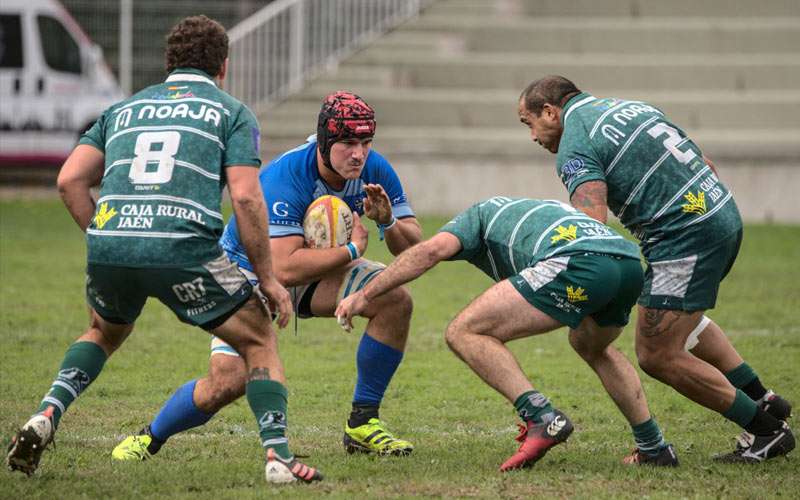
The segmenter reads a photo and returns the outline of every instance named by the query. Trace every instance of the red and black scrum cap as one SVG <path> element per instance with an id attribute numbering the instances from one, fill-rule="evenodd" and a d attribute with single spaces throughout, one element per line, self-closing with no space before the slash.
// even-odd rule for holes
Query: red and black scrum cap
<path id="1" fill-rule="evenodd" d="M 376 125 L 374 110 L 359 96 L 347 91 L 337 91 L 327 96 L 324 100 L 318 117 L 317 140 L 325 165 L 330 167 L 330 149 L 334 143 L 351 138 L 368 138 L 374 136 Z"/>

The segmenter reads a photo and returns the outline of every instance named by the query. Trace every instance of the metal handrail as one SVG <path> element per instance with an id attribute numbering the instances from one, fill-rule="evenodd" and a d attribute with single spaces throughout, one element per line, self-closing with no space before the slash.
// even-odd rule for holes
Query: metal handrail
<path id="1" fill-rule="evenodd" d="M 344 58 L 365 44 L 406 20 L 415 16 L 429 0 L 276 0 L 229 30 L 230 48 L 230 60 L 226 87 L 230 93 L 241 100 L 255 111 L 262 109 L 296 91 L 317 74 L 334 67 Z"/>

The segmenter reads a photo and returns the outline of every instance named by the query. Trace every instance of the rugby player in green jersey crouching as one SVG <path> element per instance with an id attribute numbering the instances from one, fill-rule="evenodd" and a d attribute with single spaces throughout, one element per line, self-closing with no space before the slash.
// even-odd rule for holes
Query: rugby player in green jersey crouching
<path id="1" fill-rule="evenodd" d="M 407 250 L 362 290 L 343 300 L 335 312 L 344 329 L 352 328 L 351 320 L 384 294 L 416 278 L 443 260 L 467 260 L 497 282 L 457 315 L 447 328 L 445 336 L 448 346 L 488 384 L 513 403 L 524 423 L 521 427 L 519 450 L 500 466 L 501 471 L 530 467 L 552 447 L 565 441 L 574 430 L 569 418 L 531 385 L 513 355 L 504 344 L 509 341 L 551 331 L 567 324 L 570 344 L 598 375 L 607 391 L 632 427 L 637 448 L 629 462 L 662 466 L 677 466 L 678 460 L 672 446 L 666 443 L 656 422 L 650 415 L 638 375 L 629 361 L 611 345 L 628 322 L 629 313 L 641 291 L 643 274 L 636 246 L 608 227 L 561 202 L 495 197 L 472 206 L 445 225 L 437 235 Z"/>
<path id="2" fill-rule="evenodd" d="M 108 109 L 83 137 L 62 168 L 58 178 L 59 191 L 72 217 L 88 236 L 86 296 L 92 311 L 91 327 L 67 350 L 57 376 L 33 417 L 13 437 L 6 460 L 9 467 L 32 475 L 68 406 L 97 379 L 106 361 L 130 335 L 148 297 L 155 297 L 171 309 L 181 321 L 200 327 L 226 342 L 240 355 L 247 367 L 246 396 L 257 423 L 266 458 L 266 479 L 271 482 L 314 481 L 322 479 L 320 472 L 297 461 L 289 450 L 286 435 L 287 390 L 283 366 L 278 354 L 276 334 L 258 289 L 278 312 L 278 324 L 283 329 L 291 316 L 292 305 L 288 291 L 278 282 L 272 268 L 266 208 L 258 178 L 258 122 L 247 107 L 217 87 L 225 80 L 228 64 L 228 37 L 222 25 L 202 15 L 180 20 L 167 37 L 166 57 L 168 76 L 166 81 L 145 89 Z M 222 191 L 227 184 L 243 242 L 259 285 L 253 286 L 217 243 L 223 231 Z M 93 200 L 90 189 L 100 184 L 98 203 Z"/>
<path id="3" fill-rule="evenodd" d="M 519 118 L 530 129 L 532 139 L 557 156 L 557 172 L 569 193 L 572 205 L 605 224 L 609 208 L 639 240 L 647 266 L 643 293 L 639 300 L 636 345 L 637 358 L 643 370 L 697 403 L 719 413 L 745 429 L 734 452 L 717 456 L 719 460 L 737 462 L 759 462 L 789 453 L 795 446 L 795 438 L 785 421 L 792 411 L 789 403 L 764 387 L 755 372 L 740 356 L 719 327 L 703 313 L 715 306 L 719 285 L 734 263 L 742 239 L 742 222 L 731 193 L 718 179 L 714 165 L 704 157 L 698 146 L 656 108 L 644 102 L 609 98 L 598 98 L 580 91 L 570 80 L 560 76 L 548 76 L 531 83 L 519 97 Z"/>

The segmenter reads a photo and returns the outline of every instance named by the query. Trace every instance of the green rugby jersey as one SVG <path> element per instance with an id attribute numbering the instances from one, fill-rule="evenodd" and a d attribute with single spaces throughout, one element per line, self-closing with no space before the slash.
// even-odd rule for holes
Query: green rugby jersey
<path id="1" fill-rule="evenodd" d="M 231 165 L 260 166 L 258 147 L 259 131 L 256 119 L 247 107 L 223 91 L 202 71 L 191 69 L 177 69 L 161 84 L 154 85 L 109 108 L 80 141 L 103 151 L 105 158 L 105 169 L 95 215 L 87 231 L 88 261 L 92 263 L 136 267 L 183 267 L 205 263 L 220 256 L 222 251 L 218 243 L 224 224 L 221 208 L 221 193 L 225 183 L 224 168 Z"/>
<path id="2" fill-rule="evenodd" d="M 661 111 L 647 103 L 610 98 L 598 98 L 582 92 L 568 101 L 563 110 L 561 119 L 564 128 L 557 156 L 557 172 L 571 197 L 577 187 L 586 181 L 601 180 L 607 183 L 609 208 L 641 242 L 645 256 L 652 257 L 684 254 L 741 229 L 741 221 L 730 191 L 722 184 L 704 160 L 700 148 L 679 128 L 667 120 Z"/>
<path id="3" fill-rule="evenodd" d="M 443 226 L 439 231 L 453 233 L 461 242 L 462 250 L 449 260 L 466 260 L 497 281 L 513 276 L 540 261 L 554 257 L 591 253 L 639 259 L 639 250 L 635 244 L 626 240 L 614 230 L 564 203 L 554 200 L 539 200 L 520 198 L 494 197 L 474 205 Z"/>

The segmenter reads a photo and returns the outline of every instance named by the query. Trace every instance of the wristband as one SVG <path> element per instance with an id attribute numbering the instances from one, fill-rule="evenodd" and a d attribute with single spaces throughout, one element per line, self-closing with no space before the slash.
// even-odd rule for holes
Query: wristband
<path id="1" fill-rule="evenodd" d="M 390 223 L 385 225 L 379 224 L 377 224 L 379 232 L 379 237 L 380 241 L 384 241 L 384 235 L 385 231 L 393 227 L 398 221 L 398 219 L 393 215 Z"/>
<path id="2" fill-rule="evenodd" d="M 360 256 L 359 250 L 353 242 L 349 242 L 346 246 L 347 249 L 350 255 L 350 260 L 353 261 L 359 258 Z"/>

